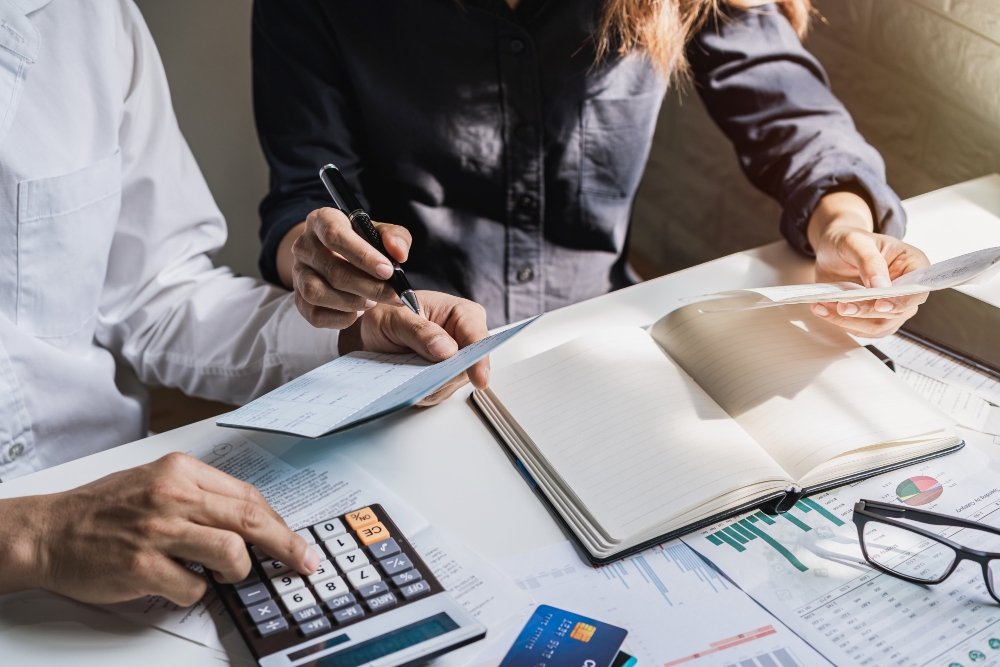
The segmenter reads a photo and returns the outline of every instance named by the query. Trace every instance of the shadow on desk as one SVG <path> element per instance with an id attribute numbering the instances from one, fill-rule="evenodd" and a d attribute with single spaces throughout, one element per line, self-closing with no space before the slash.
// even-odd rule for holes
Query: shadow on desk
<path id="1" fill-rule="evenodd" d="M 157 387 L 150 390 L 150 419 L 149 430 L 154 433 L 161 433 L 171 430 L 234 410 L 237 406 L 224 403 L 191 397 L 186 395 L 179 390 L 170 388 Z"/>

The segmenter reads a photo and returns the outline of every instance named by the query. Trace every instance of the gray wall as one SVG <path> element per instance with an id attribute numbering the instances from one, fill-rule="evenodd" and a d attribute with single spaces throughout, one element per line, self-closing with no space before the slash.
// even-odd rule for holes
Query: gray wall
<path id="1" fill-rule="evenodd" d="M 860 131 L 886 158 L 888 182 L 905 198 L 1000 170 L 1000 0 L 813 0 L 821 16 L 805 44 L 827 68 L 834 92 L 851 112 Z M 738 167 L 733 150 L 708 117 L 697 95 L 670 93 L 660 116 L 655 143 L 635 207 L 633 247 L 662 272 L 669 272 L 778 238 L 779 206 L 750 187 Z"/>
<path id="2" fill-rule="evenodd" d="M 834 91 L 852 112 L 859 129 L 887 160 L 889 182 L 903 198 L 1000 170 L 1000 0 L 814 0 L 823 18 L 817 21 L 806 45 L 828 68 Z M 256 275 L 258 204 L 266 189 L 267 171 L 254 133 L 250 92 L 249 29 L 251 0 L 137 0 L 156 39 L 169 77 L 180 125 L 230 226 L 230 241 L 215 260 L 245 274 Z M 672 92 L 664 104 L 647 170 L 634 209 L 633 246 L 660 272 L 672 271 L 778 238 L 779 206 L 750 186 L 740 171 L 731 146 L 707 116 L 697 95 Z"/>
<path id="3" fill-rule="evenodd" d="M 158 46 L 170 84 L 174 108 L 181 128 L 228 224 L 229 238 L 226 245 L 215 258 L 216 265 L 228 265 L 241 274 L 258 276 L 257 259 L 259 250 L 257 206 L 267 190 L 267 168 L 259 147 L 254 126 L 251 95 L 250 32 L 251 0 L 136 0 Z"/>

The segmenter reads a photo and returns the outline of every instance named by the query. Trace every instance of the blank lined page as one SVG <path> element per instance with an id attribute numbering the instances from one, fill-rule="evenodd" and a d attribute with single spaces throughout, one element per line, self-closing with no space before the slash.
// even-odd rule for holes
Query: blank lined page
<path id="1" fill-rule="evenodd" d="M 757 310 L 704 313 L 694 304 L 672 312 L 655 324 L 650 334 L 794 479 L 802 479 L 811 469 L 839 455 L 864 447 L 907 440 L 950 427 L 951 421 L 914 393 L 875 357 L 838 328 L 812 315 L 808 306 L 788 306 Z"/>
<path id="2" fill-rule="evenodd" d="M 721 408 L 665 355 L 644 330 L 628 327 L 588 335 L 494 373 L 490 390 L 548 463 L 610 536 L 617 541 L 724 493 L 757 482 L 785 477 L 774 463 Z"/>

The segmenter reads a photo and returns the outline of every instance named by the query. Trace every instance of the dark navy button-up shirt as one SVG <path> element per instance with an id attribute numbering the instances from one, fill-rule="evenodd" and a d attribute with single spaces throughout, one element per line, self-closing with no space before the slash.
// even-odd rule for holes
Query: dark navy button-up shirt
<path id="1" fill-rule="evenodd" d="M 632 203 L 648 154 L 667 82 L 639 53 L 595 64 L 591 36 L 597 9 L 594 0 L 523 0 L 515 13 L 503 0 L 256 0 L 253 21 L 254 97 L 259 136 L 271 170 L 270 192 L 262 203 L 262 273 L 277 283 L 276 254 L 281 238 L 313 210 L 331 203 L 316 173 L 327 162 L 339 166 L 373 219 L 408 227 L 414 242 L 405 269 L 414 287 L 449 292 L 477 301 L 486 308 L 490 327 L 532 316 L 627 285 L 625 257 Z M 731 11 L 731 20 L 713 22 L 690 44 L 689 55 L 697 88 L 711 115 L 733 142 L 748 178 L 784 205 L 783 233 L 796 248 L 809 252 L 804 228 L 820 196 L 838 186 L 860 187 L 867 194 L 882 231 L 901 235 L 905 218 L 897 198 L 885 182 L 883 161 L 856 131 L 846 109 L 831 95 L 824 72 L 773 5 L 750 12 Z"/>

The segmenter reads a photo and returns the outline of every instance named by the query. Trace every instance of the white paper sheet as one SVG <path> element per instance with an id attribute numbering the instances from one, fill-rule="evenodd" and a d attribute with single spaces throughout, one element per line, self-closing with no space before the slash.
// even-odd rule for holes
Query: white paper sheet
<path id="1" fill-rule="evenodd" d="M 1000 526 L 1000 475 L 985 454 L 969 446 L 960 452 L 815 496 L 781 517 L 764 517 L 760 512 L 723 522 L 681 539 L 710 560 L 758 602 L 839 667 L 858 664 L 868 667 L 921 667 L 925 665 L 974 664 L 995 665 L 1000 659 L 1000 608 L 987 593 L 979 564 L 964 564 L 942 584 L 921 587 L 878 572 L 865 565 L 852 516 L 854 504 L 859 498 L 905 504 Z M 998 543 L 979 544 L 977 538 L 948 529 L 949 536 L 974 548 L 996 550 Z"/>
<path id="2" fill-rule="evenodd" d="M 343 356 L 313 370 L 217 420 L 218 426 L 278 432 L 308 438 L 315 438 L 360 424 L 415 404 L 486 356 L 537 318 L 533 318 L 463 348 L 447 360 L 432 365 L 415 354 L 381 354 L 358 352 Z"/>
<path id="3" fill-rule="evenodd" d="M 531 600 L 488 563 L 458 541 L 436 528 L 381 483 L 349 459 L 335 454 L 313 466 L 297 469 L 235 432 L 221 432 L 193 447 L 188 453 L 237 478 L 254 484 L 293 530 L 312 525 L 328 517 L 370 504 L 380 503 L 421 555 L 449 593 L 491 632 L 504 628 Z M 210 588 L 204 598 L 189 609 L 180 608 L 156 595 L 105 607 L 133 621 L 150 625 L 221 651 L 237 631 Z M 441 659 L 445 665 L 459 664 L 449 654 Z"/>
<path id="4" fill-rule="evenodd" d="M 897 374 L 921 396 L 956 420 L 961 425 L 985 433 L 1000 435 L 1000 408 L 976 395 L 922 374 L 903 366 L 897 366 Z"/>
<path id="5" fill-rule="evenodd" d="M 976 368 L 899 335 L 894 335 L 865 342 L 874 344 L 897 364 L 975 395 L 994 404 L 1000 405 L 1000 381 Z"/>
<path id="6" fill-rule="evenodd" d="M 917 270 L 899 277 L 888 288 L 868 288 L 852 283 L 824 283 L 755 288 L 739 291 L 755 293 L 765 297 L 766 301 L 738 305 L 728 308 L 724 305 L 716 307 L 707 306 L 713 310 L 736 309 L 743 307 L 755 308 L 802 303 L 859 301 L 929 292 L 970 283 L 976 284 L 991 279 L 1000 269 L 1000 248 L 989 248 L 946 260 Z"/>
<path id="7" fill-rule="evenodd" d="M 654 665 L 694 667 L 722 667 L 735 664 L 756 667 L 829 665 L 824 659 L 679 541 L 674 541 L 598 569 L 583 561 L 568 541 L 496 562 L 497 566 L 540 604 L 548 604 L 624 628 L 630 632 L 622 649 L 637 658 L 640 665 Z M 470 664 L 476 667 L 497 667 L 533 610 L 528 609 L 516 625 L 480 653 Z"/>

